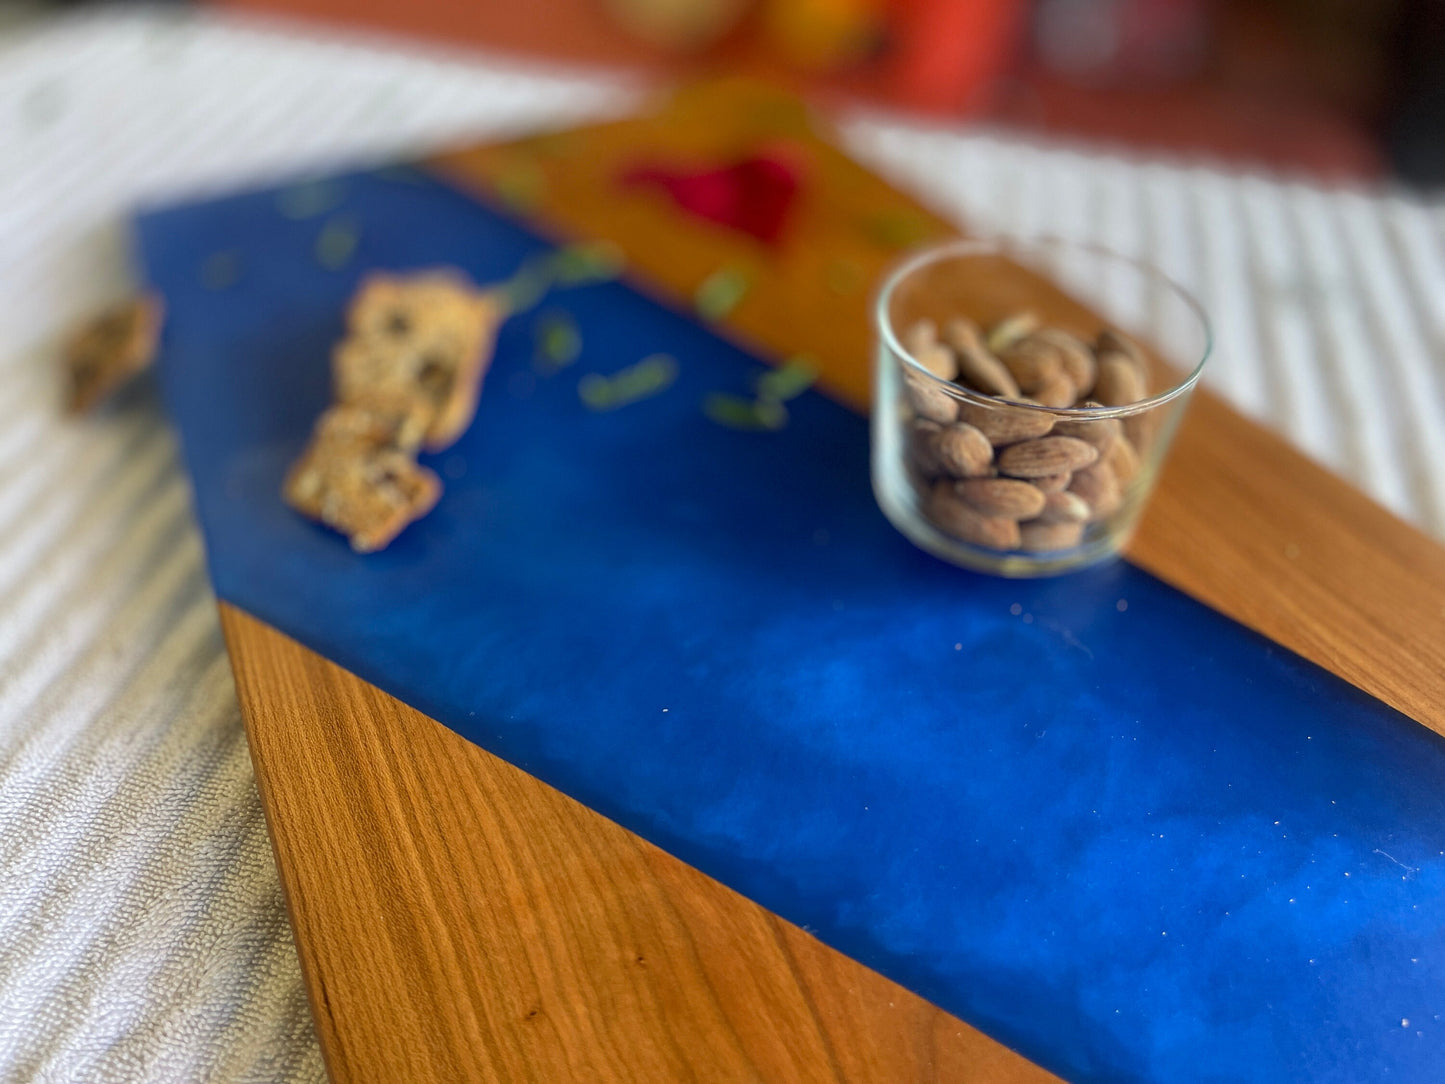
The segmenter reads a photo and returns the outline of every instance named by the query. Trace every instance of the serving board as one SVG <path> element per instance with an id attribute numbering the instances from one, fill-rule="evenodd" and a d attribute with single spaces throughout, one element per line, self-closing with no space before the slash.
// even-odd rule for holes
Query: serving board
<path id="1" fill-rule="evenodd" d="M 260 782 L 328 1065 L 340 1079 L 1024 1079 L 1043 1071 L 919 996 L 920 992 L 1068 1076 L 1141 1079 L 1347 1068 L 1419 1074 L 1435 1054 L 1428 989 L 1440 956 L 1438 921 L 1413 915 L 1436 876 L 1423 851 L 1440 826 L 1438 729 L 1445 563 L 1440 550 L 1204 395 L 1199 398 L 1128 564 L 1046 584 L 1014 585 L 948 570 L 894 537 L 868 502 L 862 420 L 810 393 L 777 435 L 699 428 L 695 404 L 709 388 L 745 388 L 751 358 L 814 357 L 835 400 L 866 404 L 866 294 L 840 288 L 839 261 L 867 284 L 904 244 L 948 229 L 818 140 L 805 113 L 745 86 L 687 92 L 654 118 L 440 158 L 418 175 L 387 171 L 335 179 L 362 233 L 347 267 L 318 267 L 306 248 L 318 227 L 277 215 L 275 192 L 159 212 L 140 223 L 147 264 L 175 312 L 162 375 L 187 448 Z M 629 254 L 629 279 L 565 301 L 607 368 L 659 347 L 683 358 L 678 387 L 613 417 L 588 417 L 566 381 L 537 377 L 524 326 L 505 331 L 477 427 L 443 469 L 450 499 L 381 558 L 357 559 L 277 505 L 273 485 L 326 393 L 325 353 L 351 282 L 366 267 L 454 261 L 487 279 L 546 237 L 609 237 Z M 754 153 L 783 139 L 807 180 L 783 248 L 682 213 L 664 196 L 617 183 L 641 161 L 691 168 Z M 1351 919 L 1334 881 L 1325 907 L 1303 918 L 1268 883 L 1247 894 L 1248 923 L 1191 915 L 1190 899 L 1220 903 L 1225 862 L 1264 879 L 1281 863 L 1321 857 L 1324 826 L 1363 852 L 1335 855 L 1362 887 Z M 1001 687 L 952 669 L 961 657 L 1010 679 L 1040 660 L 1048 677 L 991 704 L 978 729 L 929 745 L 918 728 L 880 729 L 879 703 L 900 703 L 905 720 L 948 720 L 935 700 Z M 743 268 L 753 285 L 717 326 L 680 313 L 719 267 Z M 1172 943 L 1104 882 L 1159 903 L 1171 858 L 1202 852 L 1171 911 Z M 1050 804 L 1080 778 L 1111 786 L 1113 855 L 1077 860 L 1097 839 L 1077 798 Z M 1054 728 L 1064 754 L 1022 750 L 1014 723 L 1040 742 L 1054 703 L 1074 704 L 1089 683 L 1097 732 Z M 850 645 L 900 644 L 888 700 L 872 663 L 827 671 Z M 782 760 L 769 718 L 836 722 Z M 960 823 L 991 836 L 957 873 L 939 874 L 905 854 L 968 855 Z M 238 241 L 240 274 L 224 296 L 196 268 Z M 1098 774 L 1088 762 L 1108 742 L 1156 743 Z M 1265 843 L 1270 801 L 1310 843 Z M 1098 913 L 1102 927 L 1041 931 L 1035 920 Z M 838 686 L 874 711 L 851 721 L 845 701 L 815 709 Z M 666 607 L 648 607 L 654 569 L 672 573 Z M 572 606 L 581 630 L 546 620 L 552 595 Z M 1044 314 L 1069 300 L 1020 277 Z M 947 786 L 1008 783 L 971 805 Z M 1320 671 L 1219 616 L 1224 613 L 1326 668 Z M 1307 940 L 1329 951 L 1327 980 L 1299 951 Z M 1350 794 L 1346 812 L 1322 807 L 1328 789 Z M 1393 1016 L 1380 991 L 1420 1002 Z M 745 613 L 735 597 L 762 584 L 768 591 Z M 1114 981 L 1118 1023 L 1096 1001 Z M 1281 1026 L 1260 1028 L 1261 989 Z M 874 805 L 835 805 L 859 785 Z M 1058 884 L 1039 880 L 1038 859 L 1053 861 Z M 827 683 L 793 688 L 797 675 L 828 674 Z M 1409 850 L 1384 863 L 1394 833 Z M 1217 804 L 1239 782 L 1250 798 Z M 1258 860 L 1225 853 L 1258 842 Z M 898 771 L 900 748 L 922 759 Z"/>

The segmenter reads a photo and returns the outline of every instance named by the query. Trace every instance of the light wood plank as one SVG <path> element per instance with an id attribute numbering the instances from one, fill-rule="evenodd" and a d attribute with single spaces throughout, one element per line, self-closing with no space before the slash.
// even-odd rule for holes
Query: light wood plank
<path id="1" fill-rule="evenodd" d="M 815 1081 L 1046 1081 L 1050 1075 L 951 1016 L 229 605 L 220 611 L 319 1037 L 333 1078 L 339 1081 Z"/>
<path id="2" fill-rule="evenodd" d="M 1211 394 L 1196 394 L 1128 555 L 1132 561 L 1189 594 L 1325 668 L 1436 731 L 1445 735 L 1445 549 Z"/>

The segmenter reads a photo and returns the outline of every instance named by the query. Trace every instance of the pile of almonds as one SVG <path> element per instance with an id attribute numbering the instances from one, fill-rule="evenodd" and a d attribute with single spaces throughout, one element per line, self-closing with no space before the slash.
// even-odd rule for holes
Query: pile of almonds
<path id="1" fill-rule="evenodd" d="M 963 401 L 905 366 L 902 372 L 909 407 L 907 443 L 911 478 L 920 495 L 920 507 L 939 529 L 964 541 L 989 548 L 1039 553 L 1073 548 L 1082 540 L 1086 527 L 1106 521 L 1124 506 L 1129 485 L 1139 473 L 1141 451 L 1153 431 L 1148 413 L 1128 418 L 1060 419 L 1043 411 L 1010 407 L 1009 402 L 1056 407 L 1118 407 L 1141 400 L 1148 395 L 1148 365 L 1139 347 L 1117 331 L 1105 329 L 1092 345 L 1066 331 L 1042 326 L 1032 314 L 1019 312 L 983 332 L 969 319 L 955 316 L 942 325 L 922 319 L 909 328 L 903 344 L 913 357 L 939 380 L 957 384 L 999 400 L 988 405 Z"/>

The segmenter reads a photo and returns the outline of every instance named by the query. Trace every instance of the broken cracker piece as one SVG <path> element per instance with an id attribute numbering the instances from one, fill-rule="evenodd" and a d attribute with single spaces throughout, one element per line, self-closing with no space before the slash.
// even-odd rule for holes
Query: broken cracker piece
<path id="1" fill-rule="evenodd" d="M 334 406 L 317 419 L 312 440 L 324 439 L 340 449 L 343 444 L 358 445 L 363 454 L 375 451 L 391 450 L 414 455 L 420 447 L 434 412 L 427 401 L 419 397 L 393 394 L 383 391 L 365 391 L 346 403 Z"/>
<path id="2" fill-rule="evenodd" d="M 373 552 L 386 546 L 407 526 L 430 511 L 441 495 L 441 483 L 433 472 L 416 464 L 405 443 L 420 426 L 406 407 L 391 415 L 373 406 L 341 403 L 328 409 L 316 423 L 310 444 L 286 476 L 282 495 L 295 510 L 346 535 L 356 552 Z M 389 423 L 396 416 L 402 420 L 397 426 Z"/>
<path id="3" fill-rule="evenodd" d="M 373 272 L 365 278 L 353 296 L 347 312 L 347 334 L 352 337 L 373 338 L 402 346 L 421 346 L 429 331 L 464 315 L 479 293 L 468 278 L 456 269 L 443 268 L 424 271 L 395 273 Z"/>
<path id="4" fill-rule="evenodd" d="M 64 347 L 64 360 L 69 378 L 67 409 L 74 414 L 84 413 L 112 394 L 133 377 L 148 368 L 154 356 L 164 309 L 161 299 L 155 294 L 141 294 L 109 309 L 77 330 Z"/>
<path id="5" fill-rule="evenodd" d="M 478 293 L 457 277 L 441 271 L 412 277 L 374 275 L 363 285 L 348 319 L 353 332 L 335 348 L 332 360 L 337 398 L 345 403 L 372 391 L 421 398 L 431 405 L 432 414 L 423 440 L 428 451 L 439 451 L 453 444 L 473 419 L 483 378 L 490 363 L 496 330 L 508 312 L 503 299 L 494 291 Z"/>

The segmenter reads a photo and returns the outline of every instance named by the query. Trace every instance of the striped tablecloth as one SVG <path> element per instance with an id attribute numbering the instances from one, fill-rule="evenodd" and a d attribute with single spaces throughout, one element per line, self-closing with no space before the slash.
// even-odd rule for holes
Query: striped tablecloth
<path id="1" fill-rule="evenodd" d="M 620 80 L 347 38 L 213 14 L 110 10 L 38 24 L 0 40 L 0 372 L 5 390 L 0 431 L 0 1080 L 306 1080 L 323 1078 L 176 451 L 153 392 L 140 387 L 96 421 L 61 420 L 49 346 L 64 325 L 127 288 L 125 214 L 135 206 L 458 141 L 577 121 L 626 109 L 635 94 Z M 843 123 L 854 152 L 979 231 L 1044 232 L 1095 241 L 1157 262 L 1196 291 L 1217 319 L 1218 352 L 1208 383 L 1404 517 L 1441 536 L 1445 529 L 1445 372 L 1445 207 L 1382 193 L 1327 191 L 1298 183 L 1027 142 L 1007 135 L 928 128 L 862 113 Z"/>

